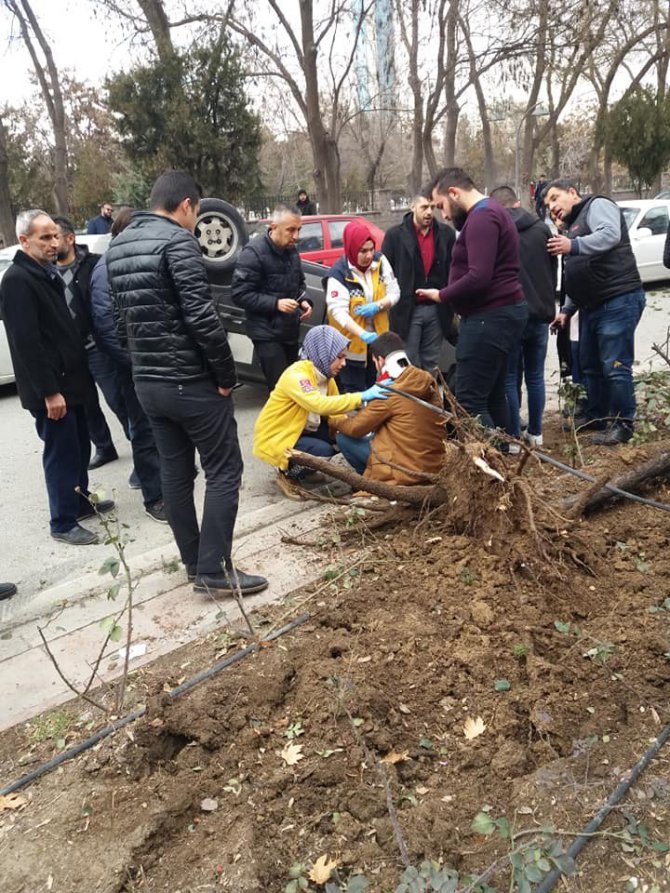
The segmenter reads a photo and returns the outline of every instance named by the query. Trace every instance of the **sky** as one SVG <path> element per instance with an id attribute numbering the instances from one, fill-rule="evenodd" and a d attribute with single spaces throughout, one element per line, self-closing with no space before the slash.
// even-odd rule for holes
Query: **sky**
<path id="1" fill-rule="evenodd" d="M 126 56 L 128 46 L 117 24 L 109 20 L 101 9 L 102 5 L 94 0 L 32 0 L 32 8 L 51 45 L 57 67 L 76 71 L 77 77 L 95 84 L 101 83 L 108 74 L 123 66 L 117 62 Z M 0 4 L 0 105 L 20 103 L 35 92 L 30 80 L 33 74 L 32 63 L 20 37 L 20 33 L 11 15 L 4 5 Z"/>

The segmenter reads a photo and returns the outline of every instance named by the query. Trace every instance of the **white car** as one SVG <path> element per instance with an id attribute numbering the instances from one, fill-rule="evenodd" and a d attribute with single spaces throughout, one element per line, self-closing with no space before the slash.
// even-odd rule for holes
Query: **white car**
<path id="1" fill-rule="evenodd" d="M 15 378 L 5 331 L 4 324 L 0 315 L 0 386 L 14 382 Z M 111 239 L 110 235 L 89 235 L 77 233 L 76 238 L 78 244 L 86 244 L 91 252 L 101 254 L 105 252 Z M 0 250 L 0 281 L 6 270 L 11 264 L 18 247 L 14 245 Z"/>
<path id="2" fill-rule="evenodd" d="M 618 204 L 622 211 L 628 228 L 632 248 L 643 284 L 670 278 L 670 270 L 663 265 L 663 255 L 666 238 L 670 222 L 670 199 L 621 200 Z"/>

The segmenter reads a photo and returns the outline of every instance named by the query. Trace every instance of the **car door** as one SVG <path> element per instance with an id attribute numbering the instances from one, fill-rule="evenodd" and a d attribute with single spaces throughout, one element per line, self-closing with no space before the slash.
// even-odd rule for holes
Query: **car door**
<path id="1" fill-rule="evenodd" d="M 297 246 L 299 254 L 303 260 L 318 263 L 323 263 L 324 249 L 324 239 L 323 224 L 321 220 L 304 222 L 303 221 Z"/>
<path id="2" fill-rule="evenodd" d="M 643 282 L 651 282 L 668 278 L 669 274 L 663 263 L 663 252 L 669 223 L 668 202 L 659 202 L 644 211 L 635 228 L 633 235 L 634 241 L 633 247 L 639 271 Z"/>

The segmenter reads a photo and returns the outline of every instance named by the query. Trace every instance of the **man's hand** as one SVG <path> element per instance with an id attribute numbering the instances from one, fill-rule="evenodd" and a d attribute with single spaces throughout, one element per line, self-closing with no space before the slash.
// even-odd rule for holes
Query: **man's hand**
<path id="1" fill-rule="evenodd" d="M 233 388 L 226 388 L 218 387 L 217 390 L 220 395 L 226 397 L 230 396 L 233 390 Z"/>
<path id="2" fill-rule="evenodd" d="M 555 235 L 547 240 L 547 249 L 550 255 L 562 255 L 569 254 L 572 246 L 572 242 L 568 237 L 561 235 Z"/>
<path id="3" fill-rule="evenodd" d="M 428 299 L 439 304 L 440 300 L 439 290 L 437 289 L 416 289 L 416 295 L 421 298 Z"/>
<path id="4" fill-rule="evenodd" d="M 45 403 L 47 411 L 47 416 L 49 419 L 58 420 L 62 419 L 67 414 L 67 408 L 65 399 L 61 393 L 56 394 L 45 397 Z"/>
<path id="5" fill-rule="evenodd" d="M 277 308 L 280 312 L 285 313 L 293 313 L 298 307 L 298 302 L 293 299 L 284 298 L 277 300 Z"/>
<path id="6" fill-rule="evenodd" d="M 312 306 L 306 301 L 299 303 L 299 305 L 303 312 L 302 312 L 300 316 L 300 320 L 301 322 L 308 319 L 312 316 L 313 310 Z"/>
<path id="7" fill-rule="evenodd" d="M 567 314 L 559 312 L 549 326 L 550 331 L 555 334 L 561 329 L 565 327 L 567 323 L 569 318 Z"/>

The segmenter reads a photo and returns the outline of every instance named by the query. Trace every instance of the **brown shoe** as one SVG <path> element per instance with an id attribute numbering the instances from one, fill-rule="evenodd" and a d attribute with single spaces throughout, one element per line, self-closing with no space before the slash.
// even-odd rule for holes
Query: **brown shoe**
<path id="1" fill-rule="evenodd" d="M 296 501 L 302 501 L 304 497 L 297 482 L 287 476 L 284 472 L 279 471 L 275 479 L 278 487 L 287 498 Z"/>

